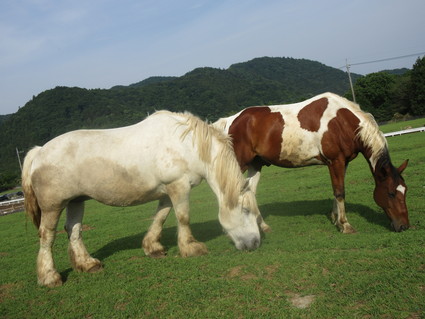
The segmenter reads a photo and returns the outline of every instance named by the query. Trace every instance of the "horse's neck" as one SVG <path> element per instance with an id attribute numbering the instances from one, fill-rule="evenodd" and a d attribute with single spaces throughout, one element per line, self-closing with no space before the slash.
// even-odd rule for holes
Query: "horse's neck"
<path id="1" fill-rule="evenodd" d="M 372 156 L 370 151 L 363 152 L 363 154 L 369 165 L 372 174 L 375 180 L 379 180 L 383 177 L 383 173 L 384 171 L 388 171 L 391 167 L 392 165 L 389 154 L 387 149 L 386 149 L 373 161 L 374 160 L 370 160 L 374 157 Z"/>

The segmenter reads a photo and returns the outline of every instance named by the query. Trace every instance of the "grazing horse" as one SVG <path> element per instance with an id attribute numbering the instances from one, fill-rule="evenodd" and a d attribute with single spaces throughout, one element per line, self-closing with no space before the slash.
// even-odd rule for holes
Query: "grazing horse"
<path id="1" fill-rule="evenodd" d="M 332 220 L 343 233 L 354 233 L 354 229 L 347 221 L 345 210 L 345 192 L 344 179 L 348 163 L 356 157 L 359 152 L 363 154 L 369 165 L 375 181 L 374 200 L 385 212 L 392 222 L 395 231 L 403 231 L 409 227 L 408 213 L 405 201 L 407 188 L 401 174 L 409 162 L 405 160 L 399 168 L 395 168 L 391 163 L 386 140 L 371 114 L 363 112 L 358 105 L 340 96 L 330 93 L 325 93 L 305 101 L 294 104 L 253 107 L 247 108 L 232 116 L 218 120 L 213 125 L 232 136 L 235 153 L 242 171 L 248 170 L 251 188 L 255 193 L 258 184 L 262 167 L 272 165 L 290 168 L 319 164 L 328 166 L 332 182 L 334 197 Z M 268 226 L 262 221 L 261 227 L 265 230 Z"/>
<path id="2" fill-rule="evenodd" d="M 74 269 L 87 272 L 98 271 L 101 267 L 100 261 L 90 256 L 82 240 L 82 222 L 85 200 L 94 199 L 105 204 L 115 206 L 131 206 L 159 199 L 157 215 L 167 214 L 173 206 L 177 218 L 178 226 L 178 244 L 182 257 L 206 254 L 206 245 L 195 240 L 189 227 L 189 191 L 205 179 L 217 197 L 219 204 L 219 221 L 238 249 L 256 249 L 260 243 L 260 235 L 257 218 L 261 216 L 258 209 L 254 193 L 250 189 L 238 165 L 229 137 L 192 115 L 159 111 L 138 124 L 126 127 L 104 130 L 80 130 L 67 133 L 52 140 L 43 146 L 33 148 L 25 158 L 22 177 L 26 211 L 39 230 L 40 246 L 37 263 L 38 284 L 51 287 L 61 285 L 62 280 L 54 265 L 52 251 L 58 220 L 63 209 L 68 208 L 65 227 L 69 238 L 69 254 Z M 160 231 L 154 224 L 142 242 L 146 255 L 156 256 L 164 254 L 164 247 L 159 243 Z"/>

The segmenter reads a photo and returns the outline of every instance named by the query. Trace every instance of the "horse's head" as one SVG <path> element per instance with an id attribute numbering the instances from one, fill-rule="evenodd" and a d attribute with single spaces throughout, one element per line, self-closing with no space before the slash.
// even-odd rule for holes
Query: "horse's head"
<path id="1" fill-rule="evenodd" d="M 407 187 L 401 175 L 408 163 L 407 159 L 399 168 L 395 168 L 391 163 L 382 167 L 375 172 L 375 180 L 376 186 L 374 192 L 374 199 L 377 204 L 384 209 L 385 212 L 392 222 L 392 226 L 396 232 L 404 231 L 409 228 L 409 224 L 408 213 L 406 203 L 406 199 Z"/>
<path id="2" fill-rule="evenodd" d="M 254 193 L 249 188 L 244 190 L 243 190 L 239 197 L 237 205 L 231 209 L 227 207 L 220 207 L 219 218 L 220 222 L 226 232 L 234 242 L 237 249 L 242 250 L 253 250 L 259 247 L 261 239 L 259 230 L 258 217 L 261 216 L 259 211 Z"/>

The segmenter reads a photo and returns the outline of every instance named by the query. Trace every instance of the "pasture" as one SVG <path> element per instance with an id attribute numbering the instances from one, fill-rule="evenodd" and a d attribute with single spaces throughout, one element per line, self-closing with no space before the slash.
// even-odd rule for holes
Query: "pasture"
<path id="1" fill-rule="evenodd" d="M 171 214 L 165 225 L 162 242 L 169 252 L 166 258 L 156 259 L 146 257 L 141 248 L 141 241 L 151 222 L 156 202 L 135 207 L 121 208 L 105 206 L 92 201 L 87 202 L 83 234 L 86 246 L 91 254 L 102 261 L 105 270 L 94 274 L 79 273 L 71 269 L 67 253 L 67 236 L 63 230 L 64 214 L 61 218 L 54 250 L 56 266 L 65 281 L 63 286 L 52 289 L 37 286 L 35 261 L 39 246 L 36 229 L 22 212 L 0 217 L 0 314 L 2 318 L 252 318 L 265 317 L 298 318 L 424 318 L 425 311 L 425 132 L 388 138 L 392 163 L 398 167 L 405 158 L 411 159 L 403 175 L 408 186 L 407 200 L 411 229 L 401 233 L 390 232 L 389 220 L 372 199 L 374 181 L 362 154 L 349 165 L 346 180 L 346 204 L 348 220 L 358 233 L 349 235 L 339 233 L 330 220 L 333 196 L 327 167 L 318 166 L 294 169 L 264 168 L 258 191 L 258 203 L 266 222 L 272 227 L 272 232 L 264 235 L 260 249 L 250 252 L 237 251 L 231 240 L 224 235 L 217 218 L 218 207 L 215 196 L 205 182 L 191 192 L 191 225 L 194 236 L 208 246 L 209 254 L 200 257 L 182 258 L 178 255 L 175 217 Z"/>

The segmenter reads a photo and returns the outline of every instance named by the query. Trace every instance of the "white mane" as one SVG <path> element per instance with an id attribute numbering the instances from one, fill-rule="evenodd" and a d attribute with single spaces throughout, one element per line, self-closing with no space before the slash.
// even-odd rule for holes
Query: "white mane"
<path id="1" fill-rule="evenodd" d="M 245 181 L 242 174 L 234 153 L 231 138 L 218 129 L 210 125 L 187 112 L 179 114 L 186 119 L 182 124 L 188 126 L 181 136 L 182 141 L 191 131 L 193 134 L 193 139 L 199 152 L 200 159 L 206 164 L 211 166 L 211 169 L 215 172 L 217 180 L 225 198 L 225 202 L 227 202 L 231 208 L 235 207 L 238 203 L 238 198 Z M 211 155 L 213 141 L 216 141 L 219 146 L 219 150 L 213 161 Z"/>

